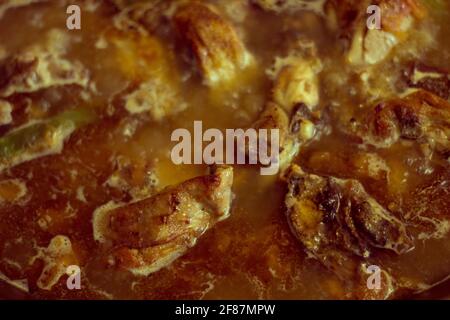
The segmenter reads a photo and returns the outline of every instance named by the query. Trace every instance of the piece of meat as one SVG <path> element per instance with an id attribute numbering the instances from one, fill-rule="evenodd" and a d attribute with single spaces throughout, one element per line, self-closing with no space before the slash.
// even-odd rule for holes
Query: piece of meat
<path id="1" fill-rule="evenodd" d="M 422 63 L 417 62 L 413 62 L 404 72 L 403 76 L 405 81 L 408 88 L 413 88 L 422 89 L 430 92 L 440 97 L 445 100 L 449 100 L 450 96 L 450 79 L 449 74 L 446 70 L 442 70 L 438 68 L 428 66 Z"/>
<path id="2" fill-rule="evenodd" d="M 396 45 L 408 38 L 416 22 L 421 20 L 426 14 L 425 8 L 416 0 L 379 0 L 375 1 L 345 0 L 328 0 L 326 7 L 329 25 L 332 30 L 339 33 L 339 38 L 348 39 L 349 45 L 347 56 L 349 63 L 356 65 L 373 65 L 385 59 Z M 381 22 L 380 29 L 368 29 L 368 23 L 369 15 L 366 10 L 372 5 L 376 5 L 380 8 Z"/>
<path id="3" fill-rule="evenodd" d="M 280 134 L 279 137 L 280 141 L 279 142 L 280 146 L 283 146 L 287 144 L 288 135 L 289 131 L 289 118 L 286 112 L 280 107 L 275 103 L 269 102 L 264 110 L 260 115 L 257 121 L 253 125 L 255 129 L 268 129 L 266 130 L 278 129 Z"/>
<path id="4" fill-rule="evenodd" d="M 88 86 L 89 80 L 89 73 L 78 61 L 73 62 L 63 58 L 66 48 L 68 40 L 66 34 L 58 30 L 52 30 L 47 35 L 43 45 L 38 45 L 32 46 L 18 54 L 7 57 L 0 62 L 0 97 L 7 97 L 14 94 L 21 93 L 29 93 L 55 86 L 76 85 L 84 88 Z"/>
<path id="5" fill-rule="evenodd" d="M 449 229 L 448 206 L 447 195 L 449 190 L 448 173 L 439 174 L 434 182 L 426 186 L 419 186 L 406 206 L 395 215 L 385 208 L 366 192 L 363 186 L 357 180 L 336 178 L 332 176 L 322 176 L 305 173 L 298 165 L 292 165 L 285 176 L 288 186 L 288 190 L 285 201 L 287 218 L 293 233 L 302 245 L 307 254 L 321 263 L 353 288 L 352 297 L 367 299 L 392 298 L 406 293 L 421 292 L 448 278 L 449 271 L 447 267 L 448 248 L 447 243 Z M 374 266 L 380 269 L 382 278 L 380 289 L 373 290 L 367 287 L 367 266 Z M 436 249 L 441 254 L 441 259 L 434 259 L 426 262 L 417 260 L 428 248 L 426 240 L 437 244 Z"/>
<path id="6" fill-rule="evenodd" d="M 387 148 L 391 146 L 401 139 L 416 141 L 421 144 L 427 144 L 430 149 L 442 154 L 447 155 L 450 150 L 450 103 L 429 92 L 423 90 L 419 90 L 410 94 L 403 98 L 398 98 L 379 104 L 371 111 L 367 117 L 366 122 L 360 129 L 360 135 L 365 142 L 380 148 Z"/>
<path id="7" fill-rule="evenodd" d="M 381 25 L 382 29 L 388 32 L 398 33 L 407 31 L 409 29 L 412 18 L 423 18 L 426 14 L 426 10 L 418 0 L 376 0 L 372 1 L 364 0 L 327 0 L 326 9 L 329 14 L 333 15 L 336 20 L 337 27 L 345 28 L 354 27 L 359 20 L 364 20 L 365 23 L 370 15 L 366 12 L 370 5 L 377 5 L 381 10 L 381 17 L 382 15 Z"/>
<path id="8" fill-rule="evenodd" d="M 316 124 L 320 118 L 319 114 L 315 111 L 319 103 L 319 79 L 318 74 L 321 70 L 321 62 L 315 58 L 309 57 L 294 51 L 289 56 L 276 60 L 274 66 L 270 72 L 273 76 L 274 82 L 272 93 L 271 101 L 267 103 L 266 107 L 257 120 L 252 126 L 256 129 L 278 129 L 280 138 L 279 142 L 280 150 L 280 167 L 283 171 L 298 153 L 301 146 L 312 139 L 316 133 Z"/>
<path id="9" fill-rule="evenodd" d="M 233 169 L 229 167 L 218 167 L 214 172 L 208 175 L 191 179 L 176 186 L 170 187 L 155 195 L 148 198 L 123 205 L 111 202 L 97 209 L 94 213 L 93 223 L 94 237 L 98 242 L 115 246 L 112 252 L 116 264 L 138 275 L 148 275 L 168 265 L 183 254 L 190 248 L 194 246 L 201 235 L 219 221 L 226 219 L 229 215 L 232 196 L 231 188 L 233 179 Z"/>
<path id="10" fill-rule="evenodd" d="M 366 192 L 364 188 L 357 180 L 347 179 L 340 179 L 333 177 L 324 177 L 305 173 L 300 167 L 292 165 L 286 176 L 289 190 L 286 198 L 287 216 L 293 231 L 306 248 L 312 255 L 320 257 L 324 251 L 345 251 L 363 258 L 369 257 L 375 248 L 390 250 L 398 254 L 406 252 L 412 248 L 412 244 L 406 232 L 405 224 L 384 208 Z"/>
<path id="11" fill-rule="evenodd" d="M 385 209 L 365 191 L 364 187 L 356 180 L 319 176 L 305 173 L 298 165 L 292 165 L 286 175 L 288 190 L 285 201 L 287 210 L 286 215 L 292 231 L 310 256 L 316 259 L 343 279 L 354 279 L 359 274 L 362 263 L 369 263 L 372 255 L 376 250 L 383 250 L 398 254 L 406 253 L 413 248 L 413 243 L 408 234 L 404 223 L 391 213 Z"/>
<path id="12" fill-rule="evenodd" d="M 193 53 L 205 82 L 209 86 L 213 87 L 225 83 L 233 81 L 239 72 L 250 66 L 253 62 L 252 55 L 248 52 L 239 38 L 233 26 L 216 12 L 212 6 L 209 6 L 199 1 L 192 1 L 178 9 L 173 18 L 174 23 L 179 34 L 189 46 Z"/>
<path id="13" fill-rule="evenodd" d="M 281 106 L 286 112 L 291 113 L 295 105 L 302 103 L 306 105 L 311 110 L 317 106 L 319 102 L 319 83 L 318 74 L 321 69 L 321 63 L 316 59 L 310 59 L 299 56 L 288 56 L 287 58 L 276 61 L 276 77 L 274 83 L 272 98 L 274 102 Z"/>

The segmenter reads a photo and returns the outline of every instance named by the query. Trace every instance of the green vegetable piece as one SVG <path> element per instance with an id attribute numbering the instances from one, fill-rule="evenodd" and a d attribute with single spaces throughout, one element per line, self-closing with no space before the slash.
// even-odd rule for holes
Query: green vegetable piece
<path id="1" fill-rule="evenodd" d="M 93 121 L 96 116 L 92 110 L 85 108 L 70 110 L 62 113 L 50 119 L 34 121 L 11 131 L 4 136 L 0 138 L 0 171 L 6 168 L 43 156 L 61 152 L 65 140 L 77 129 Z"/>

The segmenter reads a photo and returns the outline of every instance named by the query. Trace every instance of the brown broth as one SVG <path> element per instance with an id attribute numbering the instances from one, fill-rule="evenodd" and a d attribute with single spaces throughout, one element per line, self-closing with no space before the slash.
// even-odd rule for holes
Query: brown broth
<path id="1" fill-rule="evenodd" d="M 0 297 L 41 299 L 52 298 L 97 298 L 176 299 L 340 299 L 352 297 L 345 284 L 315 261 L 306 257 L 301 246 L 291 233 L 284 215 L 283 198 L 286 191 L 285 185 L 273 177 L 261 177 L 256 167 L 235 167 L 234 199 L 231 217 L 208 231 L 188 253 L 166 268 L 147 277 L 139 278 L 117 269 L 105 269 L 96 258 L 103 250 L 93 241 L 91 219 L 93 210 L 111 199 L 123 199 L 123 195 L 103 186 L 113 170 L 113 158 L 118 154 L 152 163 L 163 186 L 174 184 L 205 172 L 205 166 L 175 166 L 170 159 L 170 133 L 177 127 L 191 128 L 193 120 L 203 120 L 205 126 L 224 129 L 250 126 L 264 106 L 271 84 L 264 73 L 276 56 L 283 55 L 286 42 L 302 34 L 315 39 L 322 59 L 327 62 L 323 78 L 332 73 L 348 75 L 350 71 L 343 63 L 333 35 L 327 31 L 322 18 L 310 12 L 273 15 L 251 7 L 245 22 L 239 25 L 248 48 L 258 59 L 258 70 L 243 76 L 237 95 L 222 92 L 219 98 L 212 95 L 194 75 L 182 88 L 183 99 L 189 103 L 189 109 L 162 122 L 139 121 L 132 139 L 124 139 L 120 129 L 121 120 L 132 122 L 134 117 L 124 115 L 122 119 L 105 119 L 80 130 L 70 138 L 61 154 L 40 158 L 17 166 L 1 174 L 1 179 L 16 178 L 25 181 L 31 197 L 25 206 L 1 206 L 0 211 L 0 269 L 14 278 L 29 278 L 31 294 L 25 295 L 0 282 Z M 111 23 L 111 8 L 103 4 L 94 12 L 83 11 L 82 31 L 65 31 L 66 7 L 53 1 L 9 10 L 0 21 L 0 46 L 11 54 L 39 40 L 40 35 L 55 27 L 69 33 L 72 43 L 69 56 L 82 62 L 91 72 L 100 93 L 88 102 L 80 101 L 76 92 L 64 88 L 50 89 L 31 97 L 37 106 L 48 99 L 49 91 L 55 90 L 63 96 L 49 107 L 52 114 L 72 104 L 79 106 L 86 104 L 102 113 L 111 95 L 125 87 L 126 81 L 118 70 L 109 48 L 101 50 L 94 48 L 98 38 Z M 358 151 L 358 147 L 350 142 L 334 123 L 356 116 L 365 102 L 365 96 L 354 97 L 347 88 L 335 88 L 323 79 L 321 106 L 328 112 L 332 131 L 303 149 L 296 161 L 312 172 L 351 177 L 355 174 L 346 165 L 332 164 L 324 167 L 314 161 L 314 155 L 323 152 L 348 156 Z M 38 290 L 34 284 L 43 266 L 39 261 L 28 267 L 25 262 L 35 253 L 35 247 L 46 247 L 52 237 L 62 233 L 70 238 L 82 265 L 82 291 L 65 289 L 65 281 L 61 281 L 50 291 Z M 450 273 L 450 240 L 448 236 L 444 239 L 429 242 L 400 258 L 389 258 L 390 263 L 410 276 L 433 281 Z M 430 183 L 435 176 L 424 177 L 414 173 L 404 162 L 405 154 L 417 157 L 417 150 L 408 146 L 399 145 L 386 151 L 377 151 L 396 172 L 409 172 L 408 180 L 403 182 L 404 188 L 393 193 L 384 193 L 384 186 L 369 180 L 362 181 L 369 192 L 385 205 L 392 204 L 406 208 L 415 190 Z M 425 62 L 450 69 L 450 42 L 446 34 L 447 22 L 443 19 L 440 25 L 433 24 L 436 34 L 436 46 L 421 55 Z M 48 230 L 41 230 L 38 220 L 46 215 L 52 216 L 52 223 Z M 173 67 L 189 72 L 184 62 L 177 57 Z M 381 68 L 383 74 L 396 73 L 387 61 Z M 169 51 L 173 45 L 173 37 L 160 38 Z M 76 195 L 81 186 L 88 202 L 80 201 Z M 20 261 L 24 269 L 14 267 L 6 261 Z M 437 295 L 449 295 L 449 290 L 440 288 Z M 334 102 L 340 102 L 340 107 L 329 107 Z"/>

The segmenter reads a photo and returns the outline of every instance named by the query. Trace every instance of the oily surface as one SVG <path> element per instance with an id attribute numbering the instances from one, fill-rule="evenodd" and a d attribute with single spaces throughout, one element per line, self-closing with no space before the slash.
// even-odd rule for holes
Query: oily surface
<path id="1" fill-rule="evenodd" d="M 3 150 L 0 167 L 0 273 L 10 280 L 27 280 L 28 290 L 17 289 L 0 280 L 0 297 L 42 299 L 52 298 L 191 299 L 341 299 L 362 297 L 353 279 L 343 279 L 306 254 L 303 246 L 293 234 L 285 215 L 286 184 L 276 176 L 261 176 L 257 166 L 234 166 L 233 201 L 229 218 L 209 229 L 188 252 L 168 266 L 145 277 L 135 275 L 120 267 L 108 265 L 108 248 L 94 240 L 91 216 L 97 208 L 112 200 L 125 203 L 151 195 L 166 187 L 207 173 L 207 166 L 174 165 L 170 158 L 172 131 L 177 128 L 192 129 L 193 120 L 202 120 L 205 128 L 246 128 L 252 126 L 271 97 L 272 79 L 269 75 L 276 57 L 286 57 L 298 41 L 312 41 L 322 65 L 319 77 L 320 134 L 303 145 L 294 161 L 306 172 L 346 179 L 357 179 L 372 198 L 401 218 L 427 214 L 427 228 L 416 232 L 414 249 L 402 254 L 375 252 L 373 261 L 380 261 L 398 277 L 424 290 L 450 275 L 450 247 L 448 234 L 450 175 L 445 137 L 426 160 L 420 144 L 411 139 L 395 141 L 387 147 L 368 143 L 372 139 L 368 116 L 378 103 L 400 97 L 411 84 L 405 79 L 417 63 L 444 71 L 450 69 L 450 43 L 447 35 L 448 11 L 431 6 L 411 36 L 399 44 L 388 57 L 369 69 L 370 84 L 361 80 L 361 74 L 366 68 L 349 63 L 337 32 L 328 27 L 324 10 L 265 10 L 250 1 L 210 1 L 216 12 L 232 26 L 233 33 L 212 14 L 185 18 L 189 10 L 173 17 L 168 2 L 160 1 L 144 14 L 126 10 L 128 1 L 79 1 L 82 11 L 82 30 L 66 30 L 66 1 L 42 1 L 5 11 L 0 19 L 0 57 L 3 62 L 0 75 L 0 107 L 11 108 L 12 121 L 0 126 L 0 135 L 5 136 L 15 129 L 37 120 L 31 134 L 49 139 L 11 158 Z M 65 274 L 51 286 L 39 285 L 42 272 L 52 261 L 64 265 L 76 264 L 81 267 L 81 290 L 67 290 Z M 219 30 L 189 30 L 189 36 L 183 35 L 187 22 L 207 16 Z M 228 33 L 219 47 L 212 49 L 213 60 L 202 61 L 202 38 L 213 42 L 222 32 Z M 367 175 L 368 155 L 383 164 L 379 174 Z M 440 298 L 450 294 L 445 285 L 417 297 Z M 437 84 L 425 83 L 445 101 L 446 88 L 444 79 Z M 40 79 L 32 74 L 48 75 L 40 69 L 33 69 L 34 58 L 49 69 L 50 76 Z M 222 66 L 220 77 L 233 79 L 216 85 L 214 73 L 207 69 Z M 244 69 L 237 72 L 219 59 L 229 59 Z M 49 138 L 40 132 L 39 124 L 58 133 Z M 58 247 L 60 241 L 56 260 L 52 260 L 51 242 Z M 239 38 L 243 45 L 226 45 Z M 66 117 L 79 119 L 66 125 Z M 146 104 L 139 103 L 140 89 Z M 18 142 L 8 150 L 21 149 Z M 251 58 L 239 51 L 247 50 Z M 72 249 L 67 250 L 67 237 Z"/>

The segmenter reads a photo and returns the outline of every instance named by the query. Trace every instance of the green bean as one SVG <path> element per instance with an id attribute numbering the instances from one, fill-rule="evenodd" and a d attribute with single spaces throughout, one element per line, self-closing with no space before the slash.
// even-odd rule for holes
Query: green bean
<path id="1" fill-rule="evenodd" d="M 0 138 L 0 171 L 6 167 L 10 167 L 35 158 L 44 155 L 58 152 L 58 148 L 62 146 L 63 141 L 67 138 L 78 128 L 91 122 L 94 118 L 94 112 L 86 108 L 78 108 L 80 109 L 69 110 L 49 119 L 36 121 L 11 131 L 4 136 Z"/>

